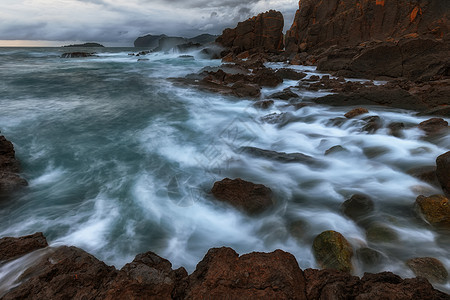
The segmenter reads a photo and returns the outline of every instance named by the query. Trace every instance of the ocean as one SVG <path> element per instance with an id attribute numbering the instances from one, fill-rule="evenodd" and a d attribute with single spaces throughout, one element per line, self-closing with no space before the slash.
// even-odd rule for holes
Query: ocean
<path id="1" fill-rule="evenodd" d="M 0 236 L 20 236 L 42 231 L 51 245 L 74 245 L 119 268 L 142 252 L 152 251 L 172 262 L 174 268 L 183 266 L 191 273 L 210 247 L 228 246 L 240 253 L 281 249 L 294 254 L 301 268 L 318 267 L 311 250 L 313 239 L 324 230 L 334 230 L 343 234 L 355 249 L 369 247 L 381 253 L 381 262 L 369 268 L 354 257 L 355 273 L 391 271 L 405 277 L 415 276 L 404 263 L 408 258 L 434 256 L 450 269 L 449 238 L 438 233 L 418 218 L 413 207 L 417 195 L 440 193 L 437 189 L 409 175 L 408 170 L 418 167 L 434 165 L 436 157 L 450 150 L 450 136 L 427 137 L 415 125 L 430 118 L 418 117 L 411 111 L 382 107 L 368 107 L 370 114 L 381 117 L 383 127 L 374 134 L 360 132 L 364 122 L 358 118 L 343 121 L 340 125 L 330 120 L 341 117 L 353 107 L 308 106 L 298 109 L 282 99 L 266 110 L 254 108 L 254 100 L 221 95 L 174 84 L 170 79 L 197 72 L 208 66 L 220 66 L 220 60 L 204 60 L 194 52 L 190 58 L 176 53 L 150 53 L 143 62 L 128 54 L 137 52 L 136 48 L 106 48 L 98 50 L 97 57 L 64 59 L 59 56 L 69 48 L 0 48 L 0 131 L 13 143 L 29 186 L 11 198 L 0 200 Z M 257 216 L 248 216 L 214 199 L 210 192 L 214 182 L 226 178 L 239 178 L 268 186 L 274 192 L 276 203 L 269 211 Z M 356 193 L 369 195 L 374 202 L 374 211 L 362 226 L 341 214 L 341 204 Z M 253 147 L 287 153 L 303 153 L 321 161 L 321 166 L 282 162 L 254 156 L 242 151 L 242 147 Z M 388 123 L 403 122 L 406 126 L 402 138 L 389 135 Z M 297 83 L 288 80 L 276 88 L 263 88 L 262 95 L 269 95 Z M 369 241 L 367 229 L 383 227 L 380 239 Z M 305 101 L 328 92 L 299 92 L 299 101 Z M 325 155 L 326 150 L 339 144 L 346 152 Z M 314 67 L 294 66 L 310 75 L 318 74 Z M 8 278 L 8 270 L 0 269 L 3 279 Z M 448 284 L 436 286 L 449 292 Z M 269 67 L 278 68 L 283 64 L 273 63 Z"/>

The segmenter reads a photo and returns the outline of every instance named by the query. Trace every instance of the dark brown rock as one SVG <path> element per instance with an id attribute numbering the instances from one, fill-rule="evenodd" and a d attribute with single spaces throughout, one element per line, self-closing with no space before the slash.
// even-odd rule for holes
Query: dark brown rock
<path id="1" fill-rule="evenodd" d="M 225 29 L 222 34 L 222 35 L 217 38 L 216 42 L 224 47 L 229 48 L 235 53 L 239 53 L 250 50 L 255 51 L 266 51 L 275 53 L 284 49 L 284 39 L 283 35 L 284 19 L 282 13 L 272 10 L 271 10 L 239 23 L 235 29 Z"/>
<path id="2" fill-rule="evenodd" d="M 436 173 L 437 177 L 440 184 L 443 190 L 446 195 L 450 196 L 450 151 L 444 154 L 440 155 L 436 160 L 436 166 L 437 164 Z"/>
<path id="3" fill-rule="evenodd" d="M 41 232 L 31 235 L 25 236 L 17 238 L 11 237 L 0 238 L 0 261 L 12 259 L 29 253 L 39 249 L 44 248 L 48 246 L 46 239 L 43 234 Z"/>
<path id="4" fill-rule="evenodd" d="M 252 82 L 258 84 L 259 86 L 270 87 L 275 87 L 282 83 L 283 79 L 273 70 L 268 68 L 264 68 L 257 71 L 256 72 L 252 78 Z"/>
<path id="5" fill-rule="evenodd" d="M 366 122 L 366 123 L 362 129 L 362 131 L 364 131 L 370 133 L 374 133 L 379 129 L 382 127 L 382 123 L 380 117 L 376 116 L 371 116 L 361 119 Z"/>
<path id="6" fill-rule="evenodd" d="M 410 169 L 407 173 L 412 176 L 431 185 L 438 186 L 439 188 L 439 182 L 437 178 L 436 171 L 436 166 L 423 166 L 425 167 L 421 167 Z"/>
<path id="7" fill-rule="evenodd" d="M 297 98 L 299 97 L 298 94 L 297 94 L 293 92 L 288 88 L 280 92 L 275 93 L 269 96 L 271 98 L 283 100 L 288 100 L 293 98 Z"/>
<path id="8" fill-rule="evenodd" d="M 258 85 L 242 82 L 237 82 L 231 87 L 234 95 L 238 97 L 260 98 L 260 88 Z"/>
<path id="9" fill-rule="evenodd" d="M 313 245 L 313 249 L 314 255 L 317 261 L 322 268 L 338 270 L 351 273 L 353 269 L 351 259 L 353 255 L 353 251 L 352 247 L 342 234 L 332 230 L 323 232 L 314 239 Z"/>
<path id="10" fill-rule="evenodd" d="M 349 119 L 353 118 L 360 115 L 365 114 L 369 112 L 366 108 L 356 108 L 346 113 L 344 116 Z"/>
<path id="11" fill-rule="evenodd" d="M 276 72 L 277 75 L 284 79 L 293 80 L 300 80 L 307 76 L 307 74 L 303 72 L 298 72 L 292 69 L 286 68 L 281 68 L 283 69 L 278 69 Z"/>
<path id="12" fill-rule="evenodd" d="M 105 299 L 168 299 L 172 299 L 178 295 L 177 286 L 182 285 L 181 281 L 186 280 L 188 275 L 185 269 L 181 268 L 177 270 L 172 270 L 172 264 L 168 261 L 151 252 L 137 255 L 133 262 L 125 265 L 118 273 L 114 280 L 109 284 L 107 293 Z"/>
<path id="13" fill-rule="evenodd" d="M 322 48 L 327 48 L 332 45 L 345 46 L 355 46 L 363 42 L 377 40 L 385 41 L 406 36 L 427 36 L 435 38 L 441 38 L 449 31 L 448 18 L 449 20 L 450 3 L 437 0 L 420 0 L 413 3 L 407 0 L 395 0 L 391 1 L 381 0 L 374 1 L 366 0 L 361 1 L 355 0 L 340 1 L 336 0 L 325 1 L 303 0 L 299 2 L 299 7 L 290 30 L 286 34 L 286 50 L 290 53 L 294 53 Z"/>
<path id="14" fill-rule="evenodd" d="M 435 195 L 428 197 L 422 196 L 417 197 L 415 204 L 418 211 L 421 216 L 430 224 L 435 227 L 450 230 L 450 205 L 449 200 L 445 196 L 439 195 Z"/>
<path id="15" fill-rule="evenodd" d="M 448 122 L 441 118 L 433 118 L 431 119 L 430 119 L 420 123 L 418 127 L 427 133 L 427 135 L 434 135 L 439 134 L 445 132 L 446 129 L 448 129 Z"/>
<path id="16" fill-rule="evenodd" d="M 27 186 L 28 184 L 26 180 L 22 178 L 17 174 L 20 170 L 20 165 L 18 161 L 15 157 L 15 152 L 13 144 L 9 141 L 3 136 L 0 136 L 0 195 L 7 194 L 16 190 L 23 186 Z"/>
<path id="17" fill-rule="evenodd" d="M 398 240 L 398 236 L 396 232 L 388 226 L 383 223 L 377 222 L 376 222 L 369 225 L 366 231 L 366 235 L 368 240 L 375 243 L 390 243 L 395 242 Z"/>
<path id="18" fill-rule="evenodd" d="M 44 300 L 53 299 L 103 299 L 109 283 L 116 275 L 116 271 L 114 267 L 110 267 L 84 251 L 75 247 L 70 247 L 62 246 L 47 254 L 35 265 L 30 267 L 21 277 L 22 284 L 5 295 L 2 299 L 6 300 L 11 299 L 31 299 L 36 300 L 40 299 Z"/>
<path id="19" fill-rule="evenodd" d="M 305 293 L 305 280 L 302 272 L 298 266 L 296 259 L 290 254 L 280 250 L 270 253 L 253 253 L 240 256 L 233 250 L 229 248 L 217 248 L 209 250 L 203 260 L 198 264 L 196 269 L 193 274 L 189 277 L 189 291 L 186 296 L 187 299 L 204 299 L 206 295 L 212 299 L 307 299 Z"/>
<path id="20" fill-rule="evenodd" d="M 239 178 L 234 180 L 226 178 L 221 181 L 216 182 L 213 187 L 211 192 L 217 199 L 226 202 L 250 214 L 256 214 L 261 212 L 273 205 L 272 195 L 272 191 L 268 188 L 261 184 L 255 184 L 251 182 L 245 181 Z"/>
<path id="21" fill-rule="evenodd" d="M 348 217 L 353 220 L 358 220 L 363 217 L 373 212 L 374 208 L 374 204 L 372 200 L 368 196 L 359 194 L 355 194 L 349 199 L 344 202 L 341 207 L 342 212 Z"/>
<path id="22" fill-rule="evenodd" d="M 258 101 L 254 103 L 254 107 L 263 109 L 267 109 L 271 107 L 274 103 L 274 101 L 272 100 L 260 100 L 262 101 Z"/>
<path id="23" fill-rule="evenodd" d="M 448 273 L 445 267 L 442 262 L 435 258 L 429 257 L 423 257 L 419 258 L 415 258 L 411 259 L 406 262 L 407 266 L 414 272 L 416 276 L 426 277 L 425 278 L 432 282 L 443 283 L 447 281 L 448 277 Z"/>

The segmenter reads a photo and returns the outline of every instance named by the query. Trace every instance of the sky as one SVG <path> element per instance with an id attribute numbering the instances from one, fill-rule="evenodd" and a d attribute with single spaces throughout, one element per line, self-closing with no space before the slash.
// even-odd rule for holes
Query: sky
<path id="1" fill-rule="evenodd" d="M 120 0 L 0 0 L 1 5 L 0 14 L 0 46 L 52 46 L 61 45 L 61 42 L 98 42 L 108 46 L 132 46 L 135 39 L 140 36 L 147 34 L 164 34 L 177 36 L 192 37 L 203 33 L 220 34 L 226 27 L 235 27 L 237 23 L 257 14 L 272 9 L 281 11 L 285 18 L 285 29 L 289 29 L 298 6 L 298 0 L 128 0 L 124 1 Z"/>

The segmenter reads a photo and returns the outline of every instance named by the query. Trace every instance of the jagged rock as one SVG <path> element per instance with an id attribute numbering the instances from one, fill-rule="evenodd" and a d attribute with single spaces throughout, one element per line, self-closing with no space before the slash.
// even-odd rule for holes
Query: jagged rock
<path id="1" fill-rule="evenodd" d="M 240 256 L 232 249 L 223 247 L 209 250 L 203 260 L 198 264 L 196 269 L 193 274 L 189 277 L 189 287 L 186 296 L 187 299 L 203 299 L 206 294 L 208 298 L 215 299 L 229 298 L 232 299 L 306 299 L 305 290 L 305 282 L 303 273 L 298 266 L 296 259 L 290 254 L 280 250 L 270 253 L 253 253 Z"/>
<path id="2" fill-rule="evenodd" d="M 349 119 L 353 118 L 360 115 L 365 114 L 369 112 L 366 108 L 356 108 L 346 113 L 344 116 Z"/>
<path id="3" fill-rule="evenodd" d="M 20 165 L 18 161 L 15 157 L 15 152 L 13 144 L 9 141 L 3 136 L 0 136 L 0 195 L 7 194 L 16 190 L 24 186 L 27 186 L 28 184 L 26 180 L 22 178 L 17 174 L 20 170 Z"/>
<path id="4" fill-rule="evenodd" d="M 32 235 L 24 236 L 18 238 L 10 237 L 5 237 L 0 239 L 0 261 L 12 259 L 26 254 L 39 249 L 44 248 L 48 246 L 46 239 L 43 234 L 44 233 L 39 232 Z"/>
<path id="5" fill-rule="evenodd" d="M 261 93 L 260 92 L 260 88 L 258 85 L 242 82 L 238 82 L 234 84 L 233 83 L 232 90 L 234 95 L 238 97 L 242 97 L 259 98 Z"/>
<path id="6" fill-rule="evenodd" d="M 449 30 L 448 24 L 450 5 L 447 1 L 433 0 L 421 0 L 414 2 L 407 0 L 396 0 L 392 1 L 380 0 L 375 1 L 367 0 L 349 0 L 344 2 L 337 0 L 321 1 L 303 0 L 299 2 L 299 7 L 290 30 L 286 34 L 286 52 L 293 53 L 328 47 L 332 45 L 345 46 L 355 46 L 363 42 L 374 40 L 386 41 L 393 38 L 398 38 L 408 35 L 412 37 L 417 35 L 438 38 L 442 38 Z"/>
<path id="7" fill-rule="evenodd" d="M 446 195 L 450 196 L 450 151 L 444 154 L 440 155 L 436 160 L 436 166 L 437 164 L 436 173 L 437 177 L 443 190 Z"/>
<path id="8" fill-rule="evenodd" d="M 423 257 L 419 258 L 415 258 L 411 259 L 406 262 L 407 266 L 413 271 L 416 276 L 426 277 L 425 278 L 432 282 L 443 283 L 447 281 L 448 277 L 448 273 L 445 267 L 442 262 L 435 258 L 429 257 Z"/>
<path id="9" fill-rule="evenodd" d="M 283 36 L 284 19 L 282 13 L 272 10 L 260 14 L 243 22 L 238 23 L 237 27 L 233 29 L 228 28 L 223 31 L 222 35 L 217 38 L 216 42 L 224 47 L 229 48 L 235 53 L 240 53 L 249 50 L 258 51 L 258 49 L 275 53 L 284 49 Z"/>
<path id="10" fill-rule="evenodd" d="M 280 68 L 282 69 L 278 69 L 276 72 L 277 75 L 284 79 L 295 80 L 300 80 L 307 76 L 307 74 L 303 72 L 298 72 L 292 69 L 286 68 Z"/>
<path id="11" fill-rule="evenodd" d="M 280 92 L 275 93 L 269 96 L 270 98 L 284 100 L 288 100 L 294 98 L 298 98 L 298 94 L 297 94 L 293 92 L 288 88 Z"/>
<path id="12" fill-rule="evenodd" d="M 272 192 L 270 188 L 268 188 L 261 184 L 255 184 L 251 182 L 245 181 L 239 178 L 233 180 L 228 178 L 226 178 L 221 181 L 215 182 L 211 191 L 215 198 L 219 200 L 230 204 L 252 215 L 255 214 L 260 213 L 273 205 Z"/>
<path id="13" fill-rule="evenodd" d="M 75 247 L 70 247 L 62 246 L 47 254 L 35 265 L 31 266 L 20 278 L 22 282 L 19 286 L 5 295 L 2 299 L 6 300 L 13 299 L 31 299 L 35 300 L 62 299 L 104 299 L 109 282 L 116 276 L 116 271 L 114 267 L 110 267 L 84 251 Z"/>
<path id="14" fill-rule="evenodd" d="M 439 195 L 435 195 L 428 197 L 422 196 L 417 197 L 415 204 L 416 208 L 421 216 L 429 223 L 433 226 L 439 228 L 450 229 L 450 205 L 449 200 L 445 196 Z"/>
<path id="15" fill-rule="evenodd" d="M 353 251 L 352 247 L 342 234 L 332 230 L 323 232 L 314 239 L 313 245 L 313 249 L 314 255 L 317 261 L 322 268 L 338 270 L 351 273 L 353 269 L 351 259 L 353 255 Z"/>
<path id="16" fill-rule="evenodd" d="M 448 122 L 441 118 L 431 118 L 431 119 L 421 122 L 418 127 L 429 135 L 434 135 L 439 134 L 445 132 L 446 129 L 448 129 Z"/>
<path id="17" fill-rule="evenodd" d="M 181 281 L 186 280 L 188 275 L 185 269 L 181 268 L 176 270 L 172 270 L 172 264 L 167 260 L 151 252 L 137 255 L 133 262 L 126 264 L 118 273 L 114 280 L 109 284 L 105 299 L 160 299 L 171 299 L 176 298 L 178 292 L 177 287 L 181 285 Z"/>
<path id="18" fill-rule="evenodd" d="M 319 167 L 323 166 L 322 162 L 310 156 L 300 153 L 289 153 L 279 152 L 252 147 L 242 147 L 240 149 L 242 153 L 246 153 L 256 157 L 261 157 L 261 158 L 274 160 L 285 163 L 302 163 L 310 166 Z"/>
<path id="19" fill-rule="evenodd" d="M 352 220 L 358 220 L 363 217 L 371 213 L 374 209 L 374 204 L 372 200 L 368 196 L 359 194 L 355 194 L 349 199 L 344 202 L 341 207 L 342 212 Z"/>
<path id="20" fill-rule="evenodd" d="M 275 87 L 282 83 L 284 81 L 283 80 L 276 72 L 271 69 L 267 68 L 264 68 L 257 71 L 252 78 L 252 82 L 258 84 L 259 86 L 266 87 Z"/>
<path id="21" fill-rule="evenodd" d="M 347 154 L 349 151 L 345 148 L 339 145 L 335 146 L 334 146 L 329 149 L 325 151 L 324 155 L 326 155 L 326 156 L 340 153 Z"/>

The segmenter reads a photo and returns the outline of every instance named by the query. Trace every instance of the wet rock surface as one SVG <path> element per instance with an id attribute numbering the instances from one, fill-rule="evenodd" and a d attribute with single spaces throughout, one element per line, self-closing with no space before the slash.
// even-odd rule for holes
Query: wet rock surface
<path id="1" fill-rule="evenodd" d="M 261 184 L 255 184 L 251 182 L 245 181 L 239 178 L 233 180 L 228 178 L 226 178 L 215 183 L 211 191 L 215 198 L 221 201 L 223 201 L 244 211 L 251 215 L 260 213 L 273 205 L 272 192 L 269 188 Z"/>
<path id="2" fill-rule="evenodd" d="M 5 195 L 18 189 L 23 186 L 27 186 L 28 184 L 26 180 L 22 178 L 17 174 L 20 170 L 20 165 L 18 161 L 15 156 L 15 152 L 13 144 L 9 141 L 3 136 L 0 136 L 0 196 Z"/>
<path id="3" fill-rule="evenodd" d="M 436 160 L 436 164 L 437 166 L 436 171 L 436 175 L 441 186 L 444 192 L 447 196 L 450 196 L 450 151 L 444 154 L 440 155 Z"/>
<path id="4" fill-rule="evenodd" d="M 450 204 L 448 198 L 442 195 L 435 195 L 428 197 L 422 196 L 417 197 L 415 205 L 418 212 L 428 223 L 435 227 L 450 230 Z"/>
<path id="5" fill-rule="evenodd" d="M 351 259 L 353 256 L 353 251 L 352 247 L 342 234 L 331 230 L 323 232 L 314 239 L 313 246 L 313 251 L 317 261 L 322 268 L 328 269 L 332 269 L 350 273 L 353 269 Z"/>
<path id="6" fill-rule="evenodd" d="M 0 239 L 0 261 L 9 260 L 48 246 L 46 239 L 43 234 L 39 232 L 32 235 L 25 236 L 16 238 L 12 237 L 5 237 Z"/>
<path id="7" fill-rule="evenodd" d="M 170 262 L 151 252 L 140 254 L 130 263 L 125 265 L 120 271 L 105 264 L 86 252 L 75 247 L 62 246 L 57 248 L 51 248 L 35 263 L 29 266 L 19 277 L 20 284 L 10 290 L 3 290 L 2 299 L 201 299 L 207 296 L 214 299 L 336 299 L 399 299 L 448 299 L 448 295 L 434 289 L 425 278 L 402 279 L 398 276 L 387 272 L 376 274 L 366 274 L 361 279 L 348 273 L 330 269 L 322 270 L 308 269 L 304 271 L 300 269 L 294 256 L 279 249 L 269 254 L 256 252 L 239 256 L 232 248 L 211 248 L 190 276 L 182 267 L 174 271 Z M 432 258 L 417 258 L 409 261 L 413 268 L 428 272 L 432 261 L 432 273 L 441 278 L 445 275 Z M 23 239 L 45 240 L 41 233 L 16 239 L 17 246 Z M 4 244 L 0 244 L 0 252 L 5 252 Z"/>
<path id="8" fill-rule="evenodd" d="M 81 52 L 71 52 L 69 53 L 63 53 L 61 56 L 61 58 L 81 58 L 92 57 L 96 57 L 95 53 Z"/>
<path id="9" fill-rule="evenodd" d="M 445 267 L 442 262 L 434 258 L 428 257 L 422 257 L 420 258 L 414 258 L 407 261 L 406 263 L 410 269 L 414 272 L 416 276 L 424 277 L 431 282 L 435 282 L 444 283 L 448 280 L 448 273 Z"/>

